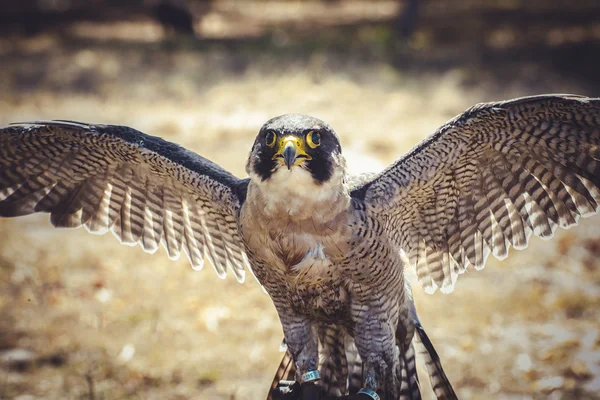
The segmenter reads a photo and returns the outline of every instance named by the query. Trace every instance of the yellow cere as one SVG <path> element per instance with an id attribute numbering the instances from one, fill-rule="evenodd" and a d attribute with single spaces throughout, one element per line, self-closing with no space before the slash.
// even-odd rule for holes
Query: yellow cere
<path id="1" fill-rule="evenodd" d="M 293 135 L 289 135 L 279 139 L 278 150 L 272 158 L 273 160 L 278 159 L 283 162 L 283 158 L 282 155 L 285 148 L 289 143 L 292 143 L 295 149 L 296 153 L 296 161 L 293 165 L 298 165 L 307 160 L 312 160 L 312 156 L 307 153 L 304 141 L 300 138 Z"/>

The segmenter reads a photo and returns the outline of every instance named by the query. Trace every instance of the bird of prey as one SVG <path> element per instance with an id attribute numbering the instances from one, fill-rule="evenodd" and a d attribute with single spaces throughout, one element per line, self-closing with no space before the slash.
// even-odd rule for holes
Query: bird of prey
<path id="1" fill-rule="evenodd" d="M 425 290 L 451 292 L 459 275 L 469 268 L 482 269 L 489 254 L 503 260 L 511 246 L 519 250 L 527 246 L 531 234 L 549 239 L 558 227 L 566 228 L 576 224 L 580 217 L 597 213 L 600 200 L 600 100 L 570 95 L 544 95 L 476 105 L 454 118 L 381 173 L 361 180 L 348 176 L 338 136 L 330 126 L 317 118 L 291 113 L 268 120 L 259 131 L 245 165 L 249 178 L 239 179 L 212 162 L 177 145 L 127 127 L 59 121 L 11 125 L 0 130 L 0 216 L 11 217 L 40 212 L 50 213 L 51 223 L 58 227 L 85 227 L 92 233 L 112 232 L 123 244 L 140 244 L 145 251 L 154 252 L 162 243 L 171 259 L 184 252 L 196 270 L 202 267 L 205 256 L 223 278 L 229 269 L 242 282 L 246 265 L 271 297 L 283 327 L 285 339 L 299 381 L 318 386 L 319 366 L 331 366 L 332 360 L 359 359 L 362 370 L 360 396 L 368 398 L 419 399 L 417 383 L 408 371 L 414 369 L 413 336 L 421 336 L 404 271 L 412 267 Z M 349 387 L 348 379 L 337 372 L 338 389 L 343 395 Z M 454 393 L 434 385 L 438 398 L 455 398 Z M 439 364 L 437 357 L 430 357 L 430 364 Z M 330 358 L 319 361 L 319 353 Z"/>

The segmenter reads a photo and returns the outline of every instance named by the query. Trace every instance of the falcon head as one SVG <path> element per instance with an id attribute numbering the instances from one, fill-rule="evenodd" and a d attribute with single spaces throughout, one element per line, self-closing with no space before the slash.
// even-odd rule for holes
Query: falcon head
<path id="1" fill-rule="evenodd" d="M 246 168 L 247 172 L 251 178 L 264 182 L 276 179 L 312 178 L 313 184 L 320 185 L 329 182 L 332 178 L 343 176 L 345 169 L 345 163 L 341 154 L 341 148 L 337 135 L 329 125 L 319 119 L 305 115 L 297 114 L 286 114 L 267 121 L 260 130 L 251 151 Z"/>

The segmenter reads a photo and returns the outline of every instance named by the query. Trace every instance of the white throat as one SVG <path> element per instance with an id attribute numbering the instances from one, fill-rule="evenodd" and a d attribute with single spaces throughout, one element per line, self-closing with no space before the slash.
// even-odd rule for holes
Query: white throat
<path id="1" fill-rule="evenodd" d="M 316 183 L 309 171 L 297 166 L 289 170 L 284 167 L 278 168 L 269 179 L 262 181 L 260 177 L 252 173 L 250 174 L 251 180 L 258 190 L 257 196 L 262 200 L 265 212 L 269 215 L 287 213 L 292 220 L 302 220 L 314 217 L 324 221 L 334 217 L 349 205 L 349 196 L 343 182 L 343 168 L 337 168 L 329 180 L 320 184 Z M 254 190 L 250 186 L 249 191 Z"/>

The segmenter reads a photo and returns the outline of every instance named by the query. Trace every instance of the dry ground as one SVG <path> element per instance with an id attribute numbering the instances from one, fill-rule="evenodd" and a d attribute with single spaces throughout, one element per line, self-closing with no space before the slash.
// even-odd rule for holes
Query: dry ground
<path id="1" fill-rule="evenodd" d="M 270 117 L 289 112 L 309 113 L 328 121 L 337 131 L 354 170 L 375 170 L 393 161 L 445 121 L 474 103 L 544 92 L 577 92 L 591 96 L 598 84 L 531 63 L 509 78 L 496 65 L 478 65 L 480 76 L 461 64 L 406 72 L 384 57 L 341 51 L 300 43 L 289 50 L 275 34 L 272 47 L 263 51 L 261 41 L 243 45 L 220 42 L 175 46 L 149 42 L 91 41 L 62 33 L 23 38 L 14 36 L 0 38 L 0 125 L 16 121 L 57 118 L 128 125 L 179 143 L 213 160 L 242 177 L 247 153 L 261 124 Z M 0 399 L 262 399 L 281 356 L 278 349 L 283 334 L 271 301 L 251 278 L 242 286 L 233 279 L 219 280 L 209 267 L 194 273 L 185 259 L 170 261 L 163 250 L 151 257 L 138 248 L 121 247 L 111 234 L 97 238 L 82 230 L 58 231 L 51 228 L 46 215 L 0 221 Z M 572 230 L 559 232 L 552 241 L 533 240 L 527 251 L 515 252 L 503 263 L 491 261 L 485 270 L 462 276 L 453 295 L 425 295 L 417 285 L 414 292 L 419 312 L 461 399 L 600 399 L 600 218 L 591 218 Z M 369 28 L 360 34 L 378 37 L 377 29 Z"/>

